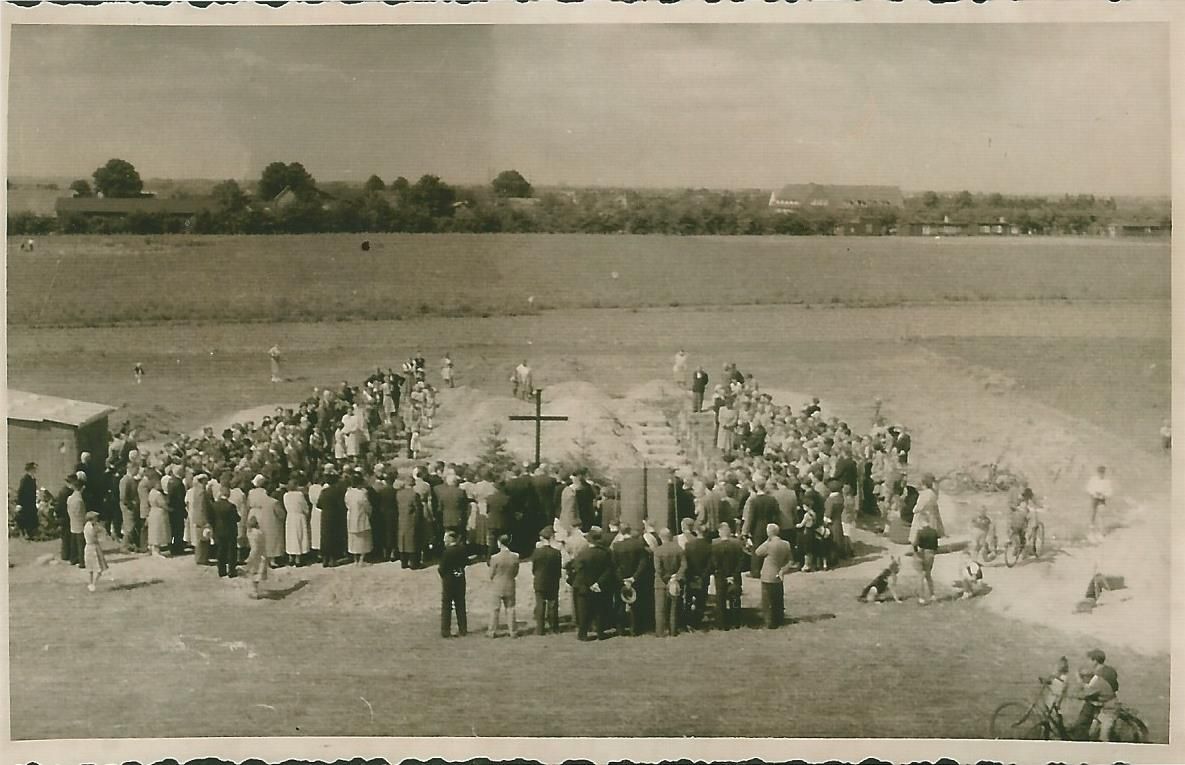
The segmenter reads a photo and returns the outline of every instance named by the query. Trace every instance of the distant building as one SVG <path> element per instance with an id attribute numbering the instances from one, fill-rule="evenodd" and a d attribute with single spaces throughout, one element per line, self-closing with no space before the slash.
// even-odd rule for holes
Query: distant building
<path id="1" fill-rule="evenodd" d="M 1021 234 L 1020 227 L 1015 224 L 1009 224 L 1005 218 L 1001 217 L 994 221 L 982 222 L 976 224 L 976 233 L 980 235 L 991 236 L 1000 236 L 1009 235 L 1013 236 Z"/>
<path id="2" fill-rule="evenodd" d="M 75 218 L 106 217 L 124 217 L 134 214 L 143 214 L 168 217 L 191 218 L 204 211 L 213 211 L 217 205 L 212 197 L 162 198 L 153 196 L 124 198 L 98 197 L 61 197 L 55 200 L 55 211 L 60 220 Z"/>
<path id="3" fill-rule="evenodd" d="M 285 186 L 282 190 L 271 199 L 265 206 L 266 209 L 276 211 L 284 209 L 299 199 L 298 194 L 292 190 L 289 186 Z M 334 199 L 331 195 L 315 187 L 312 191 L 322 203 L 320 207 L 324 210 L 329 209 L 329 203 Z"/>
<path id="4" fill-rule="evenodd" d="M 23 474 L 25 463 L 32 461 L 39 464 L 39 484 L 54 491 L 60 488 L 66 475 L 73 472 L 81 452 L 90 451 L 95 464 L 102 465 L 107 456 L 108 444 L 108 417 L 114 408 L 106 405 L 7 389 L 8 457 L 9 486 L 16 486 Z"/>
<path id="5" fill-rule="evenodd" d="M 823 212 L 863 210 L 883 208 L 888 209 L 901 209 L 904 205 L 904 196 L 899 188 L 894 186 L 868 186 L 828 185 L 809 183 L 788 185 L 770 194 L 769 207 L 779 211 L 788 212 L 813 210 Z"/>
<path id="6" fill-rule="evenodd" d="M 922 236 L 959 236 L 976 233 L 978 227 L 974 224 L 969 224 L 952 221 L 949 216 L 944 216 L 941 221 L 933 220 L 915 220 L 899 225 L 898 232 L 903 235 Z"/>
<path id="7" fill-rule="evenodd" d="M 1128 223 L 1110 223 L 1106 228 L 1107 235 L 1112 238 L 1135 237 L 1171 237 L 1171 225 L 1150 223 Z"/>

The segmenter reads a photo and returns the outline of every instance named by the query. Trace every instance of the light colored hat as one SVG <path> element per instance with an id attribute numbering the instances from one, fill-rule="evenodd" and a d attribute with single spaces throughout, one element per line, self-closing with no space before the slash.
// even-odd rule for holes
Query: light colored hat
<path id="1" fill-rule="evenodd" d="M 266 478 L 262 474 L 258 474 L 252 479 L 252 484 L 256 487 L 262 487 L 266 482 Z"/>

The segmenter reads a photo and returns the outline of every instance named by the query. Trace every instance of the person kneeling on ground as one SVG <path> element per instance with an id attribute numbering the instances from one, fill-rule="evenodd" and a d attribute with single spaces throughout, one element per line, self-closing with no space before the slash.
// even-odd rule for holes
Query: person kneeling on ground
<path id="1" fill-rule="evenodd" d="M 975 558 L 970 547 L 963 551 L 959 577 L 954 583 L 955 588 L 962 591 L 961 599 L 968 599 L 980 592 L 983 576 L 982 567 Z"/>

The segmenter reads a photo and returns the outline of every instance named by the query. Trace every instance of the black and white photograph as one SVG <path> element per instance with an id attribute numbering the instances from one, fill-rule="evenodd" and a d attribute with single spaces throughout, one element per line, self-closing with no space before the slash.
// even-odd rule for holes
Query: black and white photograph
<path id="1" fill-rule="evenodd" d="M 95 23 L 82 15 L 5 9 L 8 733 L 14 745 L 77 739 L 392 739 L 569 741 L 565 756 L 598 759 L 572 739 L 738 741 L 715 756 L 740 757 L 744 740 L 867 740 L 976 744 L 963 752 L 1025 752 L 1036 761 L 1169 762 L 1174 581 L 1172 271 L 1174 95 L 1181 96 L 1172 25 L 1147 14 L 1120 23 L 955 21 L 938 14 L 904 23 L 792 23 L 792 14 L 733 24 L 662 19 L 479 23 L 460 6 L 425 23 L 356 22 L 322 5 L 316 20 L 268 24 L 171 20 L 163 7 Z"/>

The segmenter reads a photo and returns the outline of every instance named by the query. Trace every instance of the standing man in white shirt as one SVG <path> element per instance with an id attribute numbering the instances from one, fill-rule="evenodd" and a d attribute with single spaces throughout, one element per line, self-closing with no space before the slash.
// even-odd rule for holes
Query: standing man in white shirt
<path id="1" fill-rule="evenodd" d="M 1111 480 L 1106 475 L 1106 466 L 1100 465 L 1097 469 L 1096 475 L 1091 477 L 1086 485 L 1086 491 L 1090 497 L 1091 508 L 1090 523 L 1090 536 L 1096 539 L 1102 536 L 1098 521 L 1099 508 L 1105 505 L 1113 494 L 1113 488 Z"/>
<path id="2" fill-rule="evenodd" d="M 273 345 L 268 352 L 271 370 L 271 383 L 277 383 L 282 382 L 280 367 L 280 363 L 281 353 L 278 345 Z"/>

